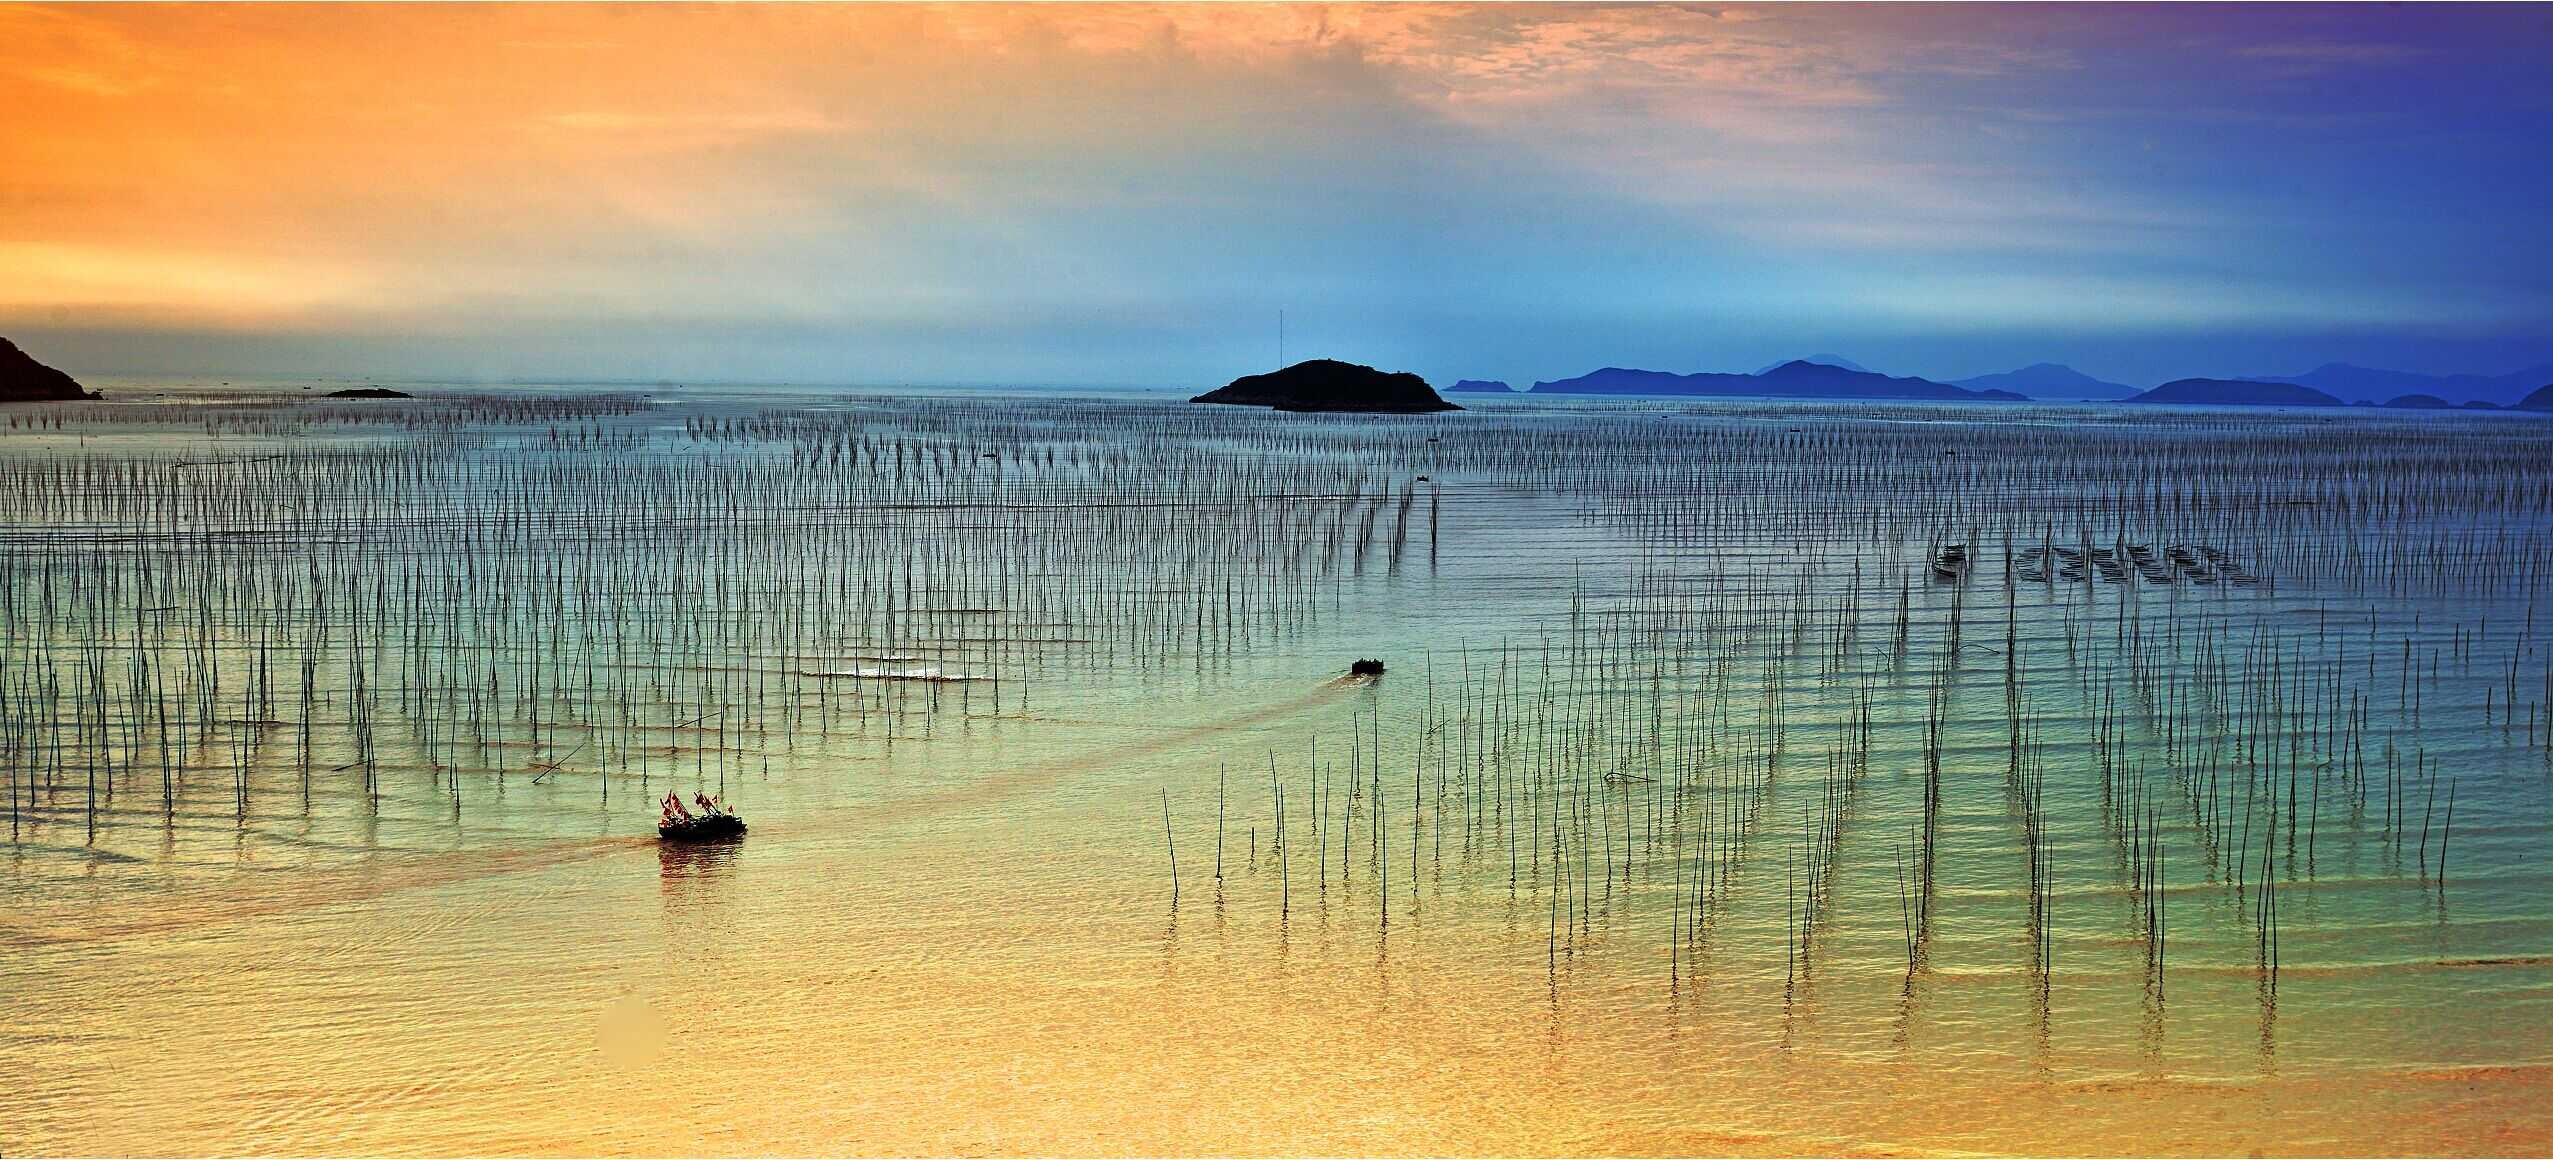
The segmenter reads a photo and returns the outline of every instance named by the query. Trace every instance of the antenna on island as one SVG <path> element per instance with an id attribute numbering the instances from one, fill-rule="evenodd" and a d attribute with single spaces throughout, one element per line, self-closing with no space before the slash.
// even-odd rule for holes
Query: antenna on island
<path id="1" fill-rule="evenodd" d="M 1277 313 L 1277 369 L 1282 369 L 1286 365 L 1284 352 L 1285 334 L 1284 312 L 1281 308 Z"/>

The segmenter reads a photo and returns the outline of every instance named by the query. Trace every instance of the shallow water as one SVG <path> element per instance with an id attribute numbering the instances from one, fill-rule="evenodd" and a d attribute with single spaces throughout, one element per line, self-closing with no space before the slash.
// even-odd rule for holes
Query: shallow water
<path id="1" fill-rule="evenodd" d="M 2549 424 L 2532 417 L 1708 404 L 1495 406 L 1424 420 L 1277 416 L 1111 396 L 670 390 L 419 388 L 584 407 L 550 414 L 429 401 L 347 418 L 288 384 L 175 385 L 0 433 L 8 608 L 0 740 L 12 805 L 0 918 L 0 1150 L 31 1153 L 1692 1153 L 1696 1152 L 2529 1153 L 2553 1139 L 2553 894 L 2541 865 L 2553 783 L 2534 603 L 2546 583 Z M 646 828 L 666 788 L 726 794 L 754 831 L 731 848 L 659 847 Z M 2143 576 L 2029 552 L 2186 544 L 2233 562 Z M 1939 763 L 1929 913 L 1917 898 L 1928 764 Z M 1972 546 L 1964 580 L 1934 570 L 1946 541 Z M 1387 659 L 1380 681 L 1341 679 L 1355 656 Z"/>

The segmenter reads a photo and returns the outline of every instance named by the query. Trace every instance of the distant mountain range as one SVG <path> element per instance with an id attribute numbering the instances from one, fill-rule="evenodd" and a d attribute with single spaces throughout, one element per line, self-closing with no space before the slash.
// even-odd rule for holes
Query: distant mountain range
<path id="1" fill-rule="evenodd" d="M 2454 403 L 2481 401 L 2507 406 L 2515 403 L 2537 389 L 2553 382 L 2553 364 L 2530 367 L 2504 375 L 2433 375 L 2330 363 L 2298 375 L 2269 375 L 2245 376 L 2250 380 L 2285 382 L 2311 387 L 2344 400 L 2380 402 L 2407 395 L 2429 395 Z"/>
<path id="2" fill-rule="evenodd" d="M 1884 375 L 1836 354 L 1819 354 L 1774 364 L 1750 374 L 1706 372 L 1692 373 L 1609 367 L 1571 378 L 1538 382 L 1529 389 L 1534 393 L 1576 395 L 2025 400 L 2087 399 L 2189 404 L 2324 406 L 2364 403 L 2411 409 L 2447 407 L 2522 407 L 2530 392 L 2544 401 L 2533 409 L 2553 409 L 2553 399 L 2537 388 L 2553 386 L 2553 363 L 2501 375 L 2430 375 L 2331 363 L 2302 374 L 2184 378 L 2147 390 L 2094 377 L 2061 364 L 2039 363 L 2005 372 L 1947 381 Z M 1504 381 L 1466 379 L 1448 389 L 1455 392 L 1499 392 L 1511 389 Z"/>
<path id="3" fill-rule="evenodd" d="M 2201 405 L 2331 406 L 2345 406 L 2344 401 L 2328 393 L 2298 384 L 2266 381 L 2189 378 L 2166 383 L 2123 400 L 2130 403 Z"/>
<path id="4" fill-rule="evenodd" d="M 1893 377 L 1810 360 L 1792 360 L 1754 374 L 1702 373 L 1689 374 L 1624 368 L 1605 368 L 1571 379 L 1537 382 L 1531 392 L 1539 394 L 1689 396 L 1743 396 L 1789 398 L 1862 398 L 2025 401 L 2022 395 L 1998 390 L 1977 391 L 1914 377 Z"/>
<path id="5" fill-rule="evenodd" d="M 2023 394 L 2035 398 L 2122 399 L 2138 393 L 2135 387 L 2098 379 L 2060 364 L 2040 363 L 2007 372 L 1951 381 L 1953 385 L 1973 390 L 2001 390 Z"/>

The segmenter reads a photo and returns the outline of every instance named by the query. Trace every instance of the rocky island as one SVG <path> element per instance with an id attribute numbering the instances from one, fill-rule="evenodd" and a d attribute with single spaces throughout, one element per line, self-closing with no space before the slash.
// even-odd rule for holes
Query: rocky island
<path id="1" fill-rule="evenodd" d="M 368 399 L 406 399 L 415 397 L 409 393 L 388 388 L 368 387 L 343 389 L 329 392 L 326 397 L 335 398 Z"/>
<path id="2" fill-rule="evenodd" d="M 1428 383 L 1416 374 L 1383 372 L 1371 367 L 1324 358 L 1301 362 L 1274 372 L 1239 377 L 1224 387 L 1195 397 L 1190 402 L 1259 406 L 1294 412 L 1424 413 L 1462 409 L 1442 399 Z"/>
<path id="3" fill-rule="evenodd" d="M 83 388 L 66 373 L 36 361 L 6 338 L 0 338 L 0 403 L 43 401 L 94 400 L 101 396 Z"/>
<path id="4" fill-rule="evenodd" d="M 1446 389 L 1446 393 L 1481 393 L 1510 394 L 1515 393 L 1510 384 L 1502 380 L 1486 380 L 1462 379 Z"/>

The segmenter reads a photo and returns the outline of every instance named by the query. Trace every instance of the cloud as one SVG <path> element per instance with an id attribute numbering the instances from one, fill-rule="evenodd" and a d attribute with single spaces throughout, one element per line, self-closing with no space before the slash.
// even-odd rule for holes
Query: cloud
<path id="1" fill-rule="evenodd" d="M 2296 62 L 2323 65 L 2358 65 L 2408 62 L 2432 55 L 2431 50 L 2411 45 L 2376 42 L 2349 42 L 2316 40 L 2245 44 L 2234 49 L 2234 55 L 2247 58 Z"/>
<path id="2" fill-rule="evenodd" d="M 835 133 L 845 131 L 845 123 L 821 114 L 803 111 L 779 110 L 752 113 L 668 115 L 605 110 L 582 110 L 548 114 L 546 122 L 570 130 L 615 134 L 644 134 L 688 139 L 703 132 L 722 138 L 741 138 L 790 133 Z"/>
<path id="3" fill-rule="evenodd" d="M 0 241 L 0 269 L 10 272 L 0 283 L 0 311 L 36 312 L 69 307 L 87 316 L 162 315 L 174 304 L 186 304 L 187 312 L 212 323 L 239 324 L 293 317 L 318 305 L 354 302 L 366 291 L 364 280 L 340 268 L 283 261 L 246 259 L 230 254 L 181 252 L 160 248 L 128 248 Z"/>
<path id="4" fill-rule="evenodd" d="M 2181 326 L 2194 320 L 2399 315 L 2476 266 L 2442 217 L 2392 197 L 2398 174 L 2344 186 L 2304 151 L 2315 139 L 2457 130 L 2446 149 L 2485 150 L 2491 125 L 2444 118 L 2423 94 L 2315 81 L 2365 65 L 2417 77 L 2434 43 L 2339 26 L 2322 10 L 1594 5 L 930 5 L 0 8 L 0 277 L 0 322 L 50 303 L 231 325 L 481 328 L 512 317 L 563 327 L 747 326 L 757 316 L 895 338 L 1033 318 L 1045 329 L 1257 314 L 1266 303 L 1384 317 L 1425 306 L 1490 314 L 1778 310 L 1835 319 L 1985 317 Z M 2463 155 L 2431 156 L 2422 172 L 2456 191 L 2514 187 L 2464 179 Z M 2537 80 L 2477 88 L 2517 109 L 2545 106 Z M 2410 256 L 2378 277 L 2366 256 L 2391 238 Z M 2368 285 L 2347 295 L 2302 293 L 2351 276 Z"/>
<path id="5" fill-rule="evenodd" d="M 149 85 L 156 70 L 149 54 L 111 22 L 94 19 L 78 11 L 25 4 L 0 4 L 0 77 L 15 77 L 90 97 L 122 97 Z"/>
<path id="6" fill-rule="evenodd" d="M 19 74 L 23 77 L 90 96 L 113 97 L 125 96 L 134 91 L 130 85 L 120 80 L 96 72 L 75 68 L 25 67 Z"/>

